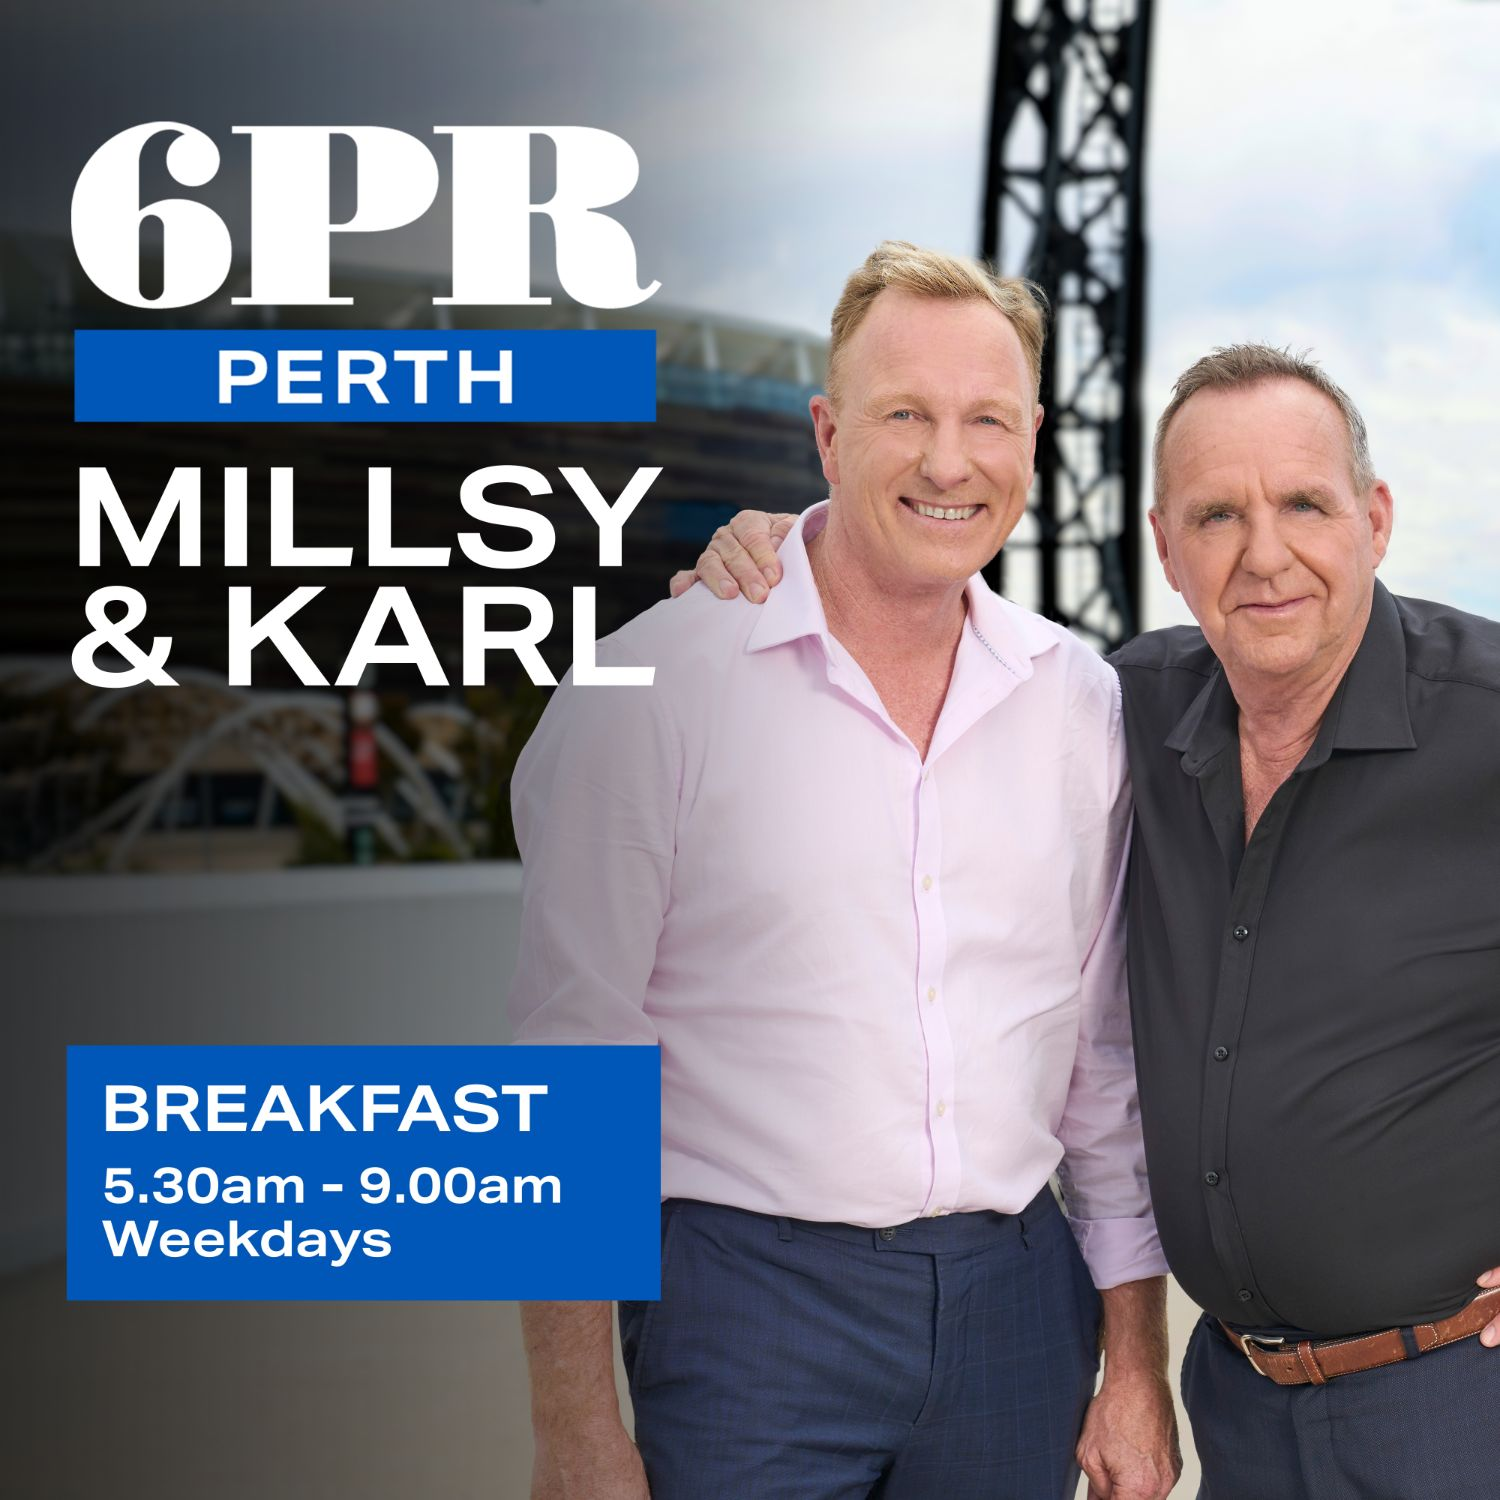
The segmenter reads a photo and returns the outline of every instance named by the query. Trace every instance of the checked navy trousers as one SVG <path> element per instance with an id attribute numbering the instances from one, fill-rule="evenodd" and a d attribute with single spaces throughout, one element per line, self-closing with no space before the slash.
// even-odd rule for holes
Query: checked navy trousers
<path id="1" fill-rule="evenodd" d="M 1215 1320 L 1205 1315 L 1192 1335 L 1183 1369 L 1183 1393 L 1203 1476 L 1200 1500 L 1475 1500 L 1500 1494 L 1500 1349 L 1486 1349 L 1473 1337 L 1401 1363 L 1339 1377 L 1322 1385 L 1283 1387 L 1257 1373 Z"/>
<path id="2" fill-rule="evenodd" d="M 1096 1377 L 1100 1304 L 1070 1230 L 1046 1188 L 1021 1214 L 972 1213 L 922 1219 L 880 1230 L 772 1217 L 707 1203 L 672 1199 L 663 1205 L 662 1299 L 619 1305 L 620 1328 L 635 1411 L 636 1436 L 654 1500 L 1069 1500 L 1077 1480 L 1074 1447 Z"/>

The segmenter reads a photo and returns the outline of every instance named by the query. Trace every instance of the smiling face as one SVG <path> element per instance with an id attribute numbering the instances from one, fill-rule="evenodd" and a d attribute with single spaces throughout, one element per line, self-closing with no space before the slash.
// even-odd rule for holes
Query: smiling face
<path id="1" fill-rule="evenodd" d="M 879 293 L 839 354 L 839 402 L 820 395 L 811 404 L 824 474 L 832 490 L 831 526 L 838 525 L 869 574 L 896 588 L 960 584 L 994 556 L 1024 511 L 1041 415 L 1022 345 L 1008 319 L 988 302 L 947 300 L 889 288 Z"/>
<path id="2" fill-rule="evenodd" d="M 1164 439 L 1152 527 L 1167 580 L 1184 598 L 1233 684 L 1292 686 L 1343 670 L 1356 650 L 1369 614 L 1374 573 L 1388 546 L 1394 510 L 1390 491 L 1379 481 L 1362 494 L 1353 485 L 1349 437 L 1334 402 L 1302 381 L 1277 378 L 1230 390 L 1203 390 L 1189 398 L 1173 418 Z"/>

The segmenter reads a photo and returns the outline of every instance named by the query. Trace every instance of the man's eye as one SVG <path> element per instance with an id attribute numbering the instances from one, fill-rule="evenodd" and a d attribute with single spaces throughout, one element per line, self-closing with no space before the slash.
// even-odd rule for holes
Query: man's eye
<path id="1" fill-rule="evenodd" d="M 990 415 L 984 415 L 979 418 L 980 423 L 996 426 L 1001 425 L 999 419 Z"/>
<path id="2" fill-rule="evenodd" d="M 1295 512 L 1302 513 L 1317 513 L 1321 508 L 1313 501 L 1303 499 L 1293 502 L 1291 507 Z"/>
<path id="3" fill-rule="evenodd" d="M 890 414 L 893 419 L 898 420 L 905 420 L 913 418 L 915 413 L 908 409 L 898 409 Z"/>

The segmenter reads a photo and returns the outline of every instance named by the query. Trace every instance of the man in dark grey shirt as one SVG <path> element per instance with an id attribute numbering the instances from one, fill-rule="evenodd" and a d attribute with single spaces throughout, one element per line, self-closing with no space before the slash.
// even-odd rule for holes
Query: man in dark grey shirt
<path id="1" fill-rule="evenodd" d="M 1314 365 L 1258 345 L 1208 355 L 1184 374 L 1156 431 L 1153 529 L 1162 566 L 1202 627 L 1145 634 L 1118 653 L 1136 811 L 1129 895 L 1129 963 L 1139 1085 L 1153 1202 L 1168 1263 L 1204 1311 L 1183 1371 L 1207 1500 L 1468 1500 L 1500 1486 L 1500 1351 L 1500 1189 L 1500 625 L 1440 605 L 1394 598 L 1374 578 L 1391 536 L 1394 502 L 1371 465 L 1363 422 L 1345 394 Z M 698 564 L 711 586 L 757 592 L 777 529 L 744 512 Z"/>
<path id="2" fill-rule="evenodd" d="M 1368 627 L 1306 750 L 1246 836 L 1239 715 L 1230 683 L 1198 630 L 1176 629 L 1143 636 L 1118 653 L 1137 818 L 1127 917 L 1136 1056 L 1156 1218 L 1174 1273 L 1192 1298 L 1216 1317 L 1244 1327 L 1286 1326 L 1325 1338 L 1443 1319 L 1473 1299 L 1476 1275 L 1500 1256 L 1500 626 L 1436 604 L 1394 598 L 1377 582 Z"/>
<path id="3" fill-rule="evenodd" d="M 1500 1247 L 1500 625 L 1433 603 L 1394 599 L 1374 578 L 1392 534 L 1393 499 L 1371 466 L 1364 425 L 1347 396 L 1314 365 L 1258 345 L 1210 354 L 1183 374 L 1156 431 L 1152 525 L 1162 566 L 1202 627 L 1143 635 L 1118 653 L 1136 813 L 1127 923 L 1136 1057 L 1153 1200 L 1167 1259 L 1185 1290 L 1206 1309 L 1184 1365 L 1184 1390 L 1210 1500 L 1395 1496 L 1439 1500 L 1493 1492 L 1500 1472 L 1500 1435 L 1488 1417 L 1500 1392 L 1500 1355 L 1491 1355 L 1500 1291 L 1480 1291 Z"/>

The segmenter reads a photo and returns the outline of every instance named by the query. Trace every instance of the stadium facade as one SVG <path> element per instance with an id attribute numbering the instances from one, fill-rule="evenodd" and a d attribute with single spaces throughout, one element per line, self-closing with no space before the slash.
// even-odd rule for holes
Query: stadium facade
<path id="1" fill-rule="evenodd" d="M 217 299 L 172 315 L 137 311 L 109 301 L 84 278 L 63 238 L 0 234 L 0 400 L 5 430 L 6 626 L 0 661 L 0 864 L 34 868 L 220 867 L 342 857 L 347 744 L 343 694 L 302 689 L 272 649 L 257 652 L 253 692 L 223 684 L 227 587 L 251 585 L 257 614 L 305 582 L 326 586 L 297 616 L 297 639 L 332 680 L 379 585 L 405 585 L 446 669 L 457 682 L 464 584 L 522 583 L 549 596 L 556 622 L 543 653 L 557 676 L 567 667 L 573 586 L 595 586 L 601 635 L 661 597 L 668 574 L 693 556 L 712 528 L 739 508 L 800 509 L 825 493 L 805 408 L 825 375 L 826 342 L 796 331 L 649 303 L 623 312 L 593 311 L 562 300 L 545 307 L 460 309 L 433 303 L 445 289 L 431 276 L 337 270 L 334 290 L 353 302 L 267 323 L 268 309 L 233 305 L 246 277 L 237 269 Z M 127 327 L 650 328 L 657 332 L 658 416 L 654 424 L 75 424 L 72 419 L 72 330 Z M 510 853 L 503 796 L 509 768 L 541 702 L 503 653 L 484 691 L 424 688 L 412 669 L 380 668 L 382 857 L 458 857 Z M 450 567 L 400 572 L 364 565 L 369 468 L 391 469 L 395 543 L 447 547 L 469 523 L 457 496 L 468 472 L 502 462 L 548 473 L 560 493 L 527 501 L 554 523 L 558 544 L 549 560 L 522 575 L 495 575 L 453 551 Z M 175 467 L 203 469 L 203 567 L 179 568 L 171 539 L 148 568 L 131 569 L 107 534 L 102 568 L 78 567 L 78 468 L 105 466 L 133 522 L 142 529 Z M 122 694 L 78 685 L 68 666 L 89 592 L 107 583 L 132 583 L 151 601 L 146 632 L 173 635 L 172 670 L 183 686 Z M 584 467 L 606 495 L 616 495 L 640 466 L 663 469 L 626 529 L 623 568 L 599 569 L 596 526 L 555 474 L 560 465 Z M 269 468 L 294 470 L 298 544 L 353 546 L 354 566 L 308 574 L 270 566 L 267 548 Z M 221 470 L 249 471 L 250 566 L 222 568 Z"/>

